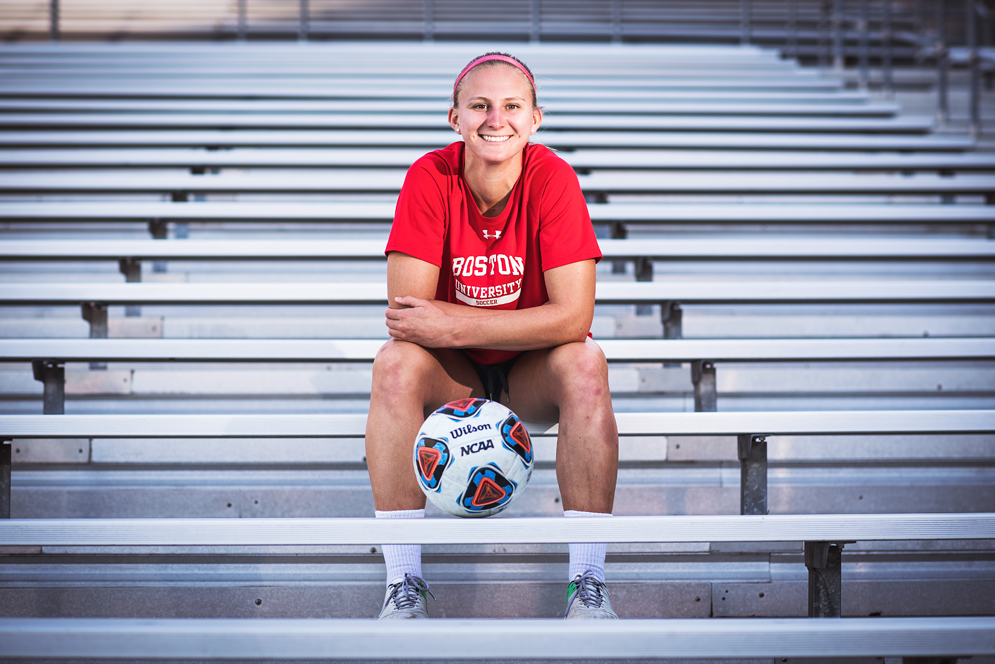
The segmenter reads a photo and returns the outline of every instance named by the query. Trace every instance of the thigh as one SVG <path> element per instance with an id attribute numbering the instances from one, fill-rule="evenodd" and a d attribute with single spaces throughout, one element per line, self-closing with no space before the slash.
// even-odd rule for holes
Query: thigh
<path id="1" fill-rule="evenodd" d="M 433 381 L 434 389 L 425 405 L 425 418 L 433 411 L 450 401 L 470 397 L 483 397 L 484 389 L 479 377 L 466 355 L 461 350 L 445 349 L 426 349 L 436 361 L 438 368 Z"/>
<path id="2" fill-rule="evenodd" d="M 382 347 L 374 362 L 371 401 L 375 404 L 384 400 L 396 406 L 407 404 L 421 408 L 423 417 L 443 404 L 456 399 L 483 395 L 483 388 L 476 372 L 462 351 L 450 349 L 428 349 L 408 342 L 391 340 Z"/>
<path id="3" fill-rule="evenodd" d="M 591 382 L 603 384 L 603 389 L 607 394 L 607 366 L 602 351 L 592 339 L 582 342 L 572 343 L 552 348 L 523 352 L 508 374 L 509 394 L 508 406 L 523 419 L 540 422 L 558 422 L 560 418 L 560 409 L 571 395 L 580 386 Z"/>

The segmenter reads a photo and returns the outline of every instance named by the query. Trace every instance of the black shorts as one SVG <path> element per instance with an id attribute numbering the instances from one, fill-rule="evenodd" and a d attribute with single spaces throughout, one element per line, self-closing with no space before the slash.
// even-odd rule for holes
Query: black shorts
<path id="1" fill-rule="evenodd" d="M 508 385 L 508 374 L 520 355 L 506 361 L 494 364 L 479 364 L 464 353 L 480 379 L 483 386 L 485 398 L 495 401 L 500 402 L 502 392 L 508 395 L 507 399 L 510 403 L 510 393 Z"/>

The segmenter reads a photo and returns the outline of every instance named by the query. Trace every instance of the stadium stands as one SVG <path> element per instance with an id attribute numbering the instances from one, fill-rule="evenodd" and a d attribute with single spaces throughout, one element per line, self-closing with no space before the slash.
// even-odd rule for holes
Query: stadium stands
<path id="1" fill-rule="evenodd" d="M 424 527 L 374 521 L 362 443 L 373 353 L 383 340 L 384 240 L 406 163 L 455 137 L 444 132 L 445 84 L 480 44 L 387 44 L 77 45 L 0 49 L 0 427 L 0 511 L 11 518 L 0 525 L 0 655 L 11 658 L 149 658 L 402 659 L 414 651 L 435 659 L 473 659 L 481 644 L 502 659 L 881 657 L 995 657 L 995 475 L 993 216 L 995 161 L 968 135 L 935 133 L 935 124 L 756 47 L 532 44 L 514 48 L 540 75 L 548 113 L 541 137 L 577 169 L 604 249 L 593 333 L 607 352 L 622 442 L 616 517 L 610 524 L 556 519 L 555 428 L 534 422 L 538 466 L 528 492 L 504 517 L 478 522 L 429 519 Z M 439 598 L 433 616 L 476 619 L 418 632 L 370 627 L 382 592 L 380 544 L 425 541 L 427 574 Z M 525 618 L 558 617 L 567 541 L 609 541 L 609 583 L 624 622 L 594 631 Z M 311 16 L 307 31 L 363 30 L 361 23 L 325 24 Z M 573 37 L 582 28 L 550 22 L 541 33 Z M 466 28 L 434 18 L 433 34 Z M 426 25 L 398 17 L 397 35 Z M 845 616 L 839 621 L 787 620 L 807 616 Z M 723 31 L 744 29 L 727 11 Z M 822 21 L 807 8 L 795 21 Z M 812 596 L 822 579 L 836 589 Z"/>

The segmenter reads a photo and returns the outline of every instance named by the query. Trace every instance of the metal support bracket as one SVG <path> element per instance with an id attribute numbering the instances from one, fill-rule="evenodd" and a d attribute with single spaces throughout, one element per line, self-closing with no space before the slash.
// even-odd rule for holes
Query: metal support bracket
<path id="1" fill-rule="evenodd" d="M 160 240 L 164 240 L 168 238 L 168 221 L 161 219 L 151 219 L 148 224 L 149 232 L 153 239 Z M 152 271 L 155 273 L 165 273 L 167 270 L 165 261 L 154 261 L 152 265 Z M 189 197 L 185 194 L 178 194 L 174 193 L 171 199 L 175 202 L 180 201 L 186 201 Z"/>
<path id="2" fill-rule="evenodd" d="M 966 42 L 968 52 L 969 90 L 970 88 L 969 105 L 970 131 L 972 137 L 976 138 L 980 136 L 981 128 L 980 103 L 980 58 L 978 48 L 978 34 L 977 23 L 979 6 L 975 0 L 967 0 L 966 31 L 967 29 Z"/>
<path id="3" fill-rule="evenodd" d="M 661 304 L 661 319 L 663 326 L 663 339 L 682 339 L 682 309 L 679 302 L 673 301 L 666 301 Z"/>
<path id="4" fill-rule="evenodd" d="M 795 58 L 798 54 L 798 23 L 797 19 L 798 9 L 798 0 L 788 0 L 787 15 L 786 21 L 787 37 L 786 51 L 788 56 Z"/>
<path id="5" fill-rule="evenodd" d="M 716 373 L 714 363 L 710 361 L 703 361 L 699 360 L 691 362 L 691 374 L 695 398 L 695 412 L 717 412 Z"/>
<path id="6" fill-rule="evenodd" d="M 946 124 L 949 119 L 949 98 L 948 93 L 949 83 L 948 79 L 949 73 L 949 52 L 947 48 L 946 33 L 946 10 L 944 2 L 938 2 L 936 6 L 936 27 L 937 41 L 934 47 L 937 66 L 937 82 L 938 106 L 937 113 L 940 124 Z"/>
<path id="7" fill-rule="evenodd" d="M 844 46 L 845 38 L 844 29 L 843 0 L 834 0 L 832 8 L 833 46 L 833 67 L 836 72 L 843 72 L 845 65 L 845 57 Z"/>
<path id="8" fill-rule="evenodd" d="M 883 0 L 882 7 L 881 37 L 883 50 L 882 63 L 882 86 L 884 94 L 888 98 L 892 98 L 894 93 L 893 76 L 893 46 L 892 13 L 891 0 Z"/>
<path id="9" fill-rule="evenodd" d="M 141 282 L 141 262 L 133 258 L 124 258 L 119 260 L 119 270 L 125 277 L 126 283 L 136 283 Z"/>
<path id="10" fill-rule="evenodd" d="M 540 0 L 531 0 L 530 5 L 530 42 L 534 44 L 539 43 L 541 36 L 541 23 Z"/>
<path id="11" fill-rule="evenodd" d="M 682 339 L 682 309 L 679 303 L 675 301 L 666 301 L 661 303 L 661 320 L 663 327 L 663 339 Z M 682 366 L 680 362 L 663 362 L 663 368 L 670 368 Z"/>
<path id="12" fill-rule="evenodd" d="M 126 283 L 137 283 L 141 282 L 142 273 L 141 266 L 141 262 L 133 258 L 124 258 L 119 261 L 119 270 L 125 277 Z M 125 306 L 125 317 L 139 317 L 142 309 L 138 306 Z"/>
<path id="13" fill-rule="evenodd" d="M 637 282 L 652 282 L 653 278 L 653 263 L 651 259 L 646 257 L 636 257 L 634 260 L 634 266 L 635 278 Z M 652 314 L 652 305 L 638 304 L 636 307 L 636 316 L 648 316 Z"/>
<path id="14" fill-rule="evenodd" d="M 860 70 L 859 85 L 860 89 L 865 90 L 869 90 L 869 9 L 868 4 L 869 0 L 860 0 L 859 10 L 860 16 L 858 21 L 859 41 L 859 72 Z"/>
<path id="15" fill-rule="evenodd" d="M 740 41 L 741 45 L 748 45 L 751 43 L 752 21 L 752 9 L 750 0 L 741 0 L 740 5 L 740 23 Z"/>
<path id="16" fill-rule="evenodd" d="M 59 0 L 50 0 L 49 7 L 49 38 L 51 42 L 55 43 L 60 40 L 60 15 Z"/>
<path id="17" fill-rule="evenodd" d="M 10 440 L 4 440 L 0 442 L 0 518 L 6 519 L 10 518 L 11 476 L 12 446 Z"/>
<path id="18" fill-rule="evenodd" d="M 623 39 L 622 0 L 611 0 L 611 31 L 613 43 L 621 43 Z"/>
<path id="19" fill-rule="evenodd" d="M 108 338 L 108 309 L 106 304 L 96 303 L 82 303 L 82 317 L 90 323 L 89 334 L 89 338 L 94 339 L 104 339 Z M 105 370 L 107 367 L 106 363 L 96 362 L 91 362 L 89 366 L 91 370 Z"/>
<path id="20" fill-rule="evenodd" d="M 846 542 L 805 541 L 804 546 L 804 561 L 809 573 L 808 596 L 808 616 L 815 618 L 841 618 L 841 552 Z"/>
<path id="21" fill-rule="evenodd" d="M 299 11 L 299 22 L 298 41 L 308 41 L 310 27 L 309 23 L 310 13 L 309 11 L 308 0 L 300 0 Z"/>
<path id="22" fill-rule="evenodd" d="M 155 218 L 157 219 L 151 219 L 148 223 L 148 229 L 150 234 L 153 239 L 166 239 L 168 236 L 168 223 L 166 220 Z M 173 197 L 174 203 L 177 199 L 175 193 Z"/>
<path id="23" fill-rule="evenodd" d="M 237 40 L 241 42 L 246 41 L 247 33 L 247 0 L 238 0 L 237 13 Z"/>
<path id="24" fill-rule="evenodd" d="M 759 515 L 763 516 L 768 513 L 767 500 L 767 441 L 765 436 L 752 434 L 744 434 L 737 437 L 738 454 L 741 464 L 741 497 L 740 506 L 742 515 Z"/>
<path id="25" fill-rule="evenodd" d="M 817 46 L 818 54 L 818 65 L 821 69 L 826 67 L 831 55 L 828 51 L 831 49 L 829 36 L 830 12 L 831 0 L 822 0 L 819 4 L 818 31 L 818 42 Z"/>
<path id="26" fill-rule="evenodd" d="M 65 372 L 64 367 L 61 363 L 41 360 L 34 360 L 32 364 L 34 378 L 44 384 L 43 414 L 64 414 L 65 394 Z"/>
<path id="27" fill-rule="evenodd" d="M 628 235 L 626 225 L 622 222 L 616 222 L 610 222 L 610 237 L 613 239 L 627 239 Z M 612 274 L 624 274 L 626 270 L 626 261 L 622 260 L 615 260 L 612 264 Z"/>
<path id="28" fill-rule="evenodd" d="M 424 20 L 423 29 L 423 40 L 426 42 L 433 42 L 435 37 L 435 13 L 434 0 L 424 0 L 424 11 L 423 16 Z"/>
<path id="29" fill-rule="evenodd" d="M 90 325 L 89 338 L 94 339 L 104 339 L 108 338 L 108 312 L 107 305 L 93 302 L 81 304 L 82 316 Z"/>

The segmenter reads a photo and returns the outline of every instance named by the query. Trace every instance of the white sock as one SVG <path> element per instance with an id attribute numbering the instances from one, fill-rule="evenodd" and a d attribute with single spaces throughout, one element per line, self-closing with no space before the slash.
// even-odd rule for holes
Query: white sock
<path id="1" fill-rule="evenodd" d="M 569 556 L 568 581 L 572 581 L 577 576 L 589 571 L 601 582 L 605 582 L 604 566 L 607 548 L 607 543 L 569 543 Z M 564 510 L 564 516 L 568 518 L 575 517 L 612 517 L 611 513 L 598 513 L 570 510 Z"/>
<path id="2" fill-rule="evenodd" d="M 382 545 L 381 548 L 385 559 L 387 575 L 387 586 L 403 579 L 406 573 L 422 578 L 421 551 L 422 546 L 418 545 Z M 378 519 L 405 519 L 424 518 L 425 508 L 416 510 L 376 511 L 374 516 Z"/>

